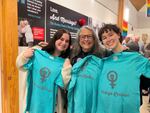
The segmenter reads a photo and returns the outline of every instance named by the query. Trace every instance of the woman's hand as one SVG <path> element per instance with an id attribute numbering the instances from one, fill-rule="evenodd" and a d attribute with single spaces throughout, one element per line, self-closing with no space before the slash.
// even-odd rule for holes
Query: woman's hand
<path id="1" fill-rule="evenodd" d="M 28 48 L 24 51 L 23 55 L 25 58 L 29 58 L 33 56 L 34 52 L 34 49 L 32 48 Z"/>
<path id="2" fill-rule="evenodd" d="M 46 42 L 42 41 L 38 43 L 39 46 L 44 47 L 48 45 L 48 43 Z"/>
<path id="3" fill-rule="evenodd" d="M 130 48 L 126 46 L 122 46 L 123 48 L 123 50 L 128 50 Z"/>
<path id="4" fill-rule="evenodd" d="M 71 63 L 69 59 L 67 58 L 64 63 L 63 67 L 69 67 L 67 66 L 71 65 Z"/>

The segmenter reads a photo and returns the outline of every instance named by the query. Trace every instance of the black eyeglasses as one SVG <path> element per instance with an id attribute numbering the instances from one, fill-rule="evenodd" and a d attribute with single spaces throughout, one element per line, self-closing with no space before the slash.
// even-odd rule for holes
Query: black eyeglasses
<path id="1" fill-rule="evenodd" d="M 84 39 L 91 40 L 93 39 L 93 36 L 91 35 L 81 35 L 78 37 L 82 40 L 86 40 Z"/>

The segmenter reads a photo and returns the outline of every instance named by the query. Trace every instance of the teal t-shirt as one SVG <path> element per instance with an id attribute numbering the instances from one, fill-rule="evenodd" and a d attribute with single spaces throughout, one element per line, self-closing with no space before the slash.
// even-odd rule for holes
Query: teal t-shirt
<path id="1" fill-rule="evenodd" d="M 64 59 L 59 57 L 56 57 L 52 56 L 46 52 L 41 50 L 35 50 L 33 57 L 29 60 L 27 64 L 24 65 L 24 68 L 28 70 L 27 85 L 28 90 L 27 95 L 27 104 L 25 113 L 27 111 L 30 113 L 54 113 L 55 109 L 56 99 L 57 90 L 58 86 L 63 87 L 64 87 L 63 80 L 62 81 L 61 71 L 64 61 Z"/>
<path id="2" fill-rule="evenodd" d="M 95 113 L 139 113 L 140 101 L 140 85 L 140 76 L 143 75 L 150 78 L 150 61 L 146 58 L 144 58 L 141 54 L 134 52 L 122 52 L 111 55 L 110 57 L 106 58 L 103 60 L 104 62 L 102 73 L 100 79 L 98 91 L 98 103 L 97 112 Z"/>
<path id="3" fill-rule="evenodd" d="M 71 80 L 68 87 L 68 113 L 96 113 L 97 94 L 98 84 L 99 78 L 101 74 L 102 64 L 102 63 L 101 59 L 91 55 L 92 56 L 88 56 L 83 59 L 82 59 L 76 63 L 73 67 L 71 77 L 72 75 Z"/>

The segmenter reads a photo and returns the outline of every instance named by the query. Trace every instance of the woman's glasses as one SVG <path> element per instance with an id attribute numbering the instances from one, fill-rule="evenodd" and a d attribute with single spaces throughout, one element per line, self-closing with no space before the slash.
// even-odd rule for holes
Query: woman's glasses
<path id="1" fill-rule="evenodd" d="M 93 38 L 93 36 L 91 35 L 81 35 L 78 37 L 82 40 L 86 40 L 84 39 L 88 40 L 92 40 Z"/>

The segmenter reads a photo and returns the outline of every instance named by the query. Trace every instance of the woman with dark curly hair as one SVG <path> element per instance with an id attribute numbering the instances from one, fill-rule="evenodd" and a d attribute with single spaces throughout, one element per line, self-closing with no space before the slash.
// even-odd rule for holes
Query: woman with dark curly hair
<path id="1" fill-rule="evenodd" d="M 103 63 L 104 63 L 100 79 L 99 78 L 98 97 L 97 112 L 95 113 L 139 113 L 140 103 L 140 91 L 139 87 L 140 83 L 140 76 L 143 75 L 146 77 L 150 78 L 150 61 L 142 55 L 137 52 L 134 52 L 129 50 L 125 50 L 122 48 L 124 48 L 122 44 L 121 45 L 122 40 L 121 31 L 116 25 L 112 24 L 104 24 L 99 31 L 99 39 L 107 49 L 109 49 L 114 53 L 108 57 L 103 59 Z"/>

